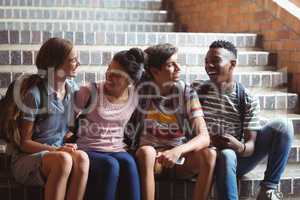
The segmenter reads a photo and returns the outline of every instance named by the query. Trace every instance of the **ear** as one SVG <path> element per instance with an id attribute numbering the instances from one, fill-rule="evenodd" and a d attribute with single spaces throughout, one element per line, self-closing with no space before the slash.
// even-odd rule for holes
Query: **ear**
<path id="1" fill-rule="evenodd" d="M 153 67 L 152 67 L 148 70 L 150 70 L 150 72 L 152 75 L 153 76 L 157 75 L 159 72 L 159 70 L 157 68 Z"/>
<path id="2" fill-rule="evenodd" d="M 236 60 L 232 60 L 230 61 L 231 65 L 230 68 L 233 70 L 236 66 Z"/>

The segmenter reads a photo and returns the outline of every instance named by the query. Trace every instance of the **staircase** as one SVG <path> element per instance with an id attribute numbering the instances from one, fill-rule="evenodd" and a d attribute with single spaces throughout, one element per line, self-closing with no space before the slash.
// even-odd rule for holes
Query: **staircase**
<path id="1" fill-rule="evenodd" d="M 298 103 L 298 94 L 288 93 L 286 89 L 287 83 L 287 75 L 285 71 L 277 71 L 272 60 L 273 55 L 258 48 L 256 44 L 260 44 L 260 37 L 251 33 L 232 34 L 224 33 L 195 33 L 175 32 L 175 24 L 170 21 L 172 15 L 163 9 L 161 0 L 41 0 L 0 0 L 0 95 L 4 94 L 10 82 L 23 73 L 36 73 L 34 63 L 37 52 L 43 42 L 50 37 L 61 37 L 72 41 L 78 49 L 80 61 L 82 65 L 76 80 L 79 84 L 102 79 L 108 63 L 117 51 L 137 46 L 143 48 L 153 44 L 169 42 L 179 47 L 179 63 L 183 66 L 182 73 L 182 78 L 188 82 L 198 79 L 207 79 L 204 68 L 204 58 L 209 44 L 213 41 L 218 39 L 229 40 L 239 48 L 238 63 L 235 73 L 235 78 L 249 88 L 260 100 L 262 122 L 277 117 L 289 119 L 293 121 L 295 132 L 295 139 L 289 159 L 289 164 L 281 181 L 279 189 L 284 193 L 285 199 L 300 199 L 300 115 L 294 113 Z M 7 200 L 29 200 L 42 199 L 43 189 L 36 187 L 24 187 L 14 182 L 9 173 L 9 156 L 5 155 L 4 142 L 0 147 L 0 174 L 0 199 Z M 186 200 L 191 199 L 194 184 L 194 180 L 183 181 L 160 179 L 157 183 L 157 200 Z M 259 187 L 259 182 L 262 178 L 265 164 L 263 163 L 240 180 L 240 199 L 253 199 Z"/>

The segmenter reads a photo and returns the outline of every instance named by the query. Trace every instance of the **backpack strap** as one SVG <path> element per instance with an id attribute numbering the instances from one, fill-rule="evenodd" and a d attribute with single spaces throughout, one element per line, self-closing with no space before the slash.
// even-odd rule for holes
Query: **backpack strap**
<path id="1" fill-rule="evenodd" d="M 241 122 L 241 127 L 242 131 L 241 135 L 239 139 L 242 140 L 240 139 L 244 138 L 244 128 L 245 112 L 246 101 L 245 96 L 245 88 L 242 84 L 237 82 L 236 85 L 236 91 L 238 104 L 238 108 L 240 116 Z"/>

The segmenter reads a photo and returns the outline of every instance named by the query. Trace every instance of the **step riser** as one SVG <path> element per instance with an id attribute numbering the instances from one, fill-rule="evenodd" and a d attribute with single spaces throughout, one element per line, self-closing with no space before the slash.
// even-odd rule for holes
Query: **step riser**
<path id="1" fill-rule="evenodd" d="M 138 11 L 140 12 L 128 10 L 129 11 L 99 10 L 92 9 L 88 10 L 64 10 L 66 9 L 58 10 L 57 8 L 47 9 L 26 9 L 6 8 L 4 9 L 0 9 L 0 18 L 15 19 L 35 19 L 46 20 L 50 19 L 57 20 L 55 19 L 68 20 L 108 20 L 131 21 L 136 21 L 159 22 L 163 22 L 167 21 L 167 17 L 168 17 L 166 12 L 158 11 L 154 11 L 148 12 L 142 11 Z"/>
<path id="2" fill-rule="evenodd" d="M 28 6 L 45 7 L 52 6 L 73 7 L 80 7 L 101 8 L 120 8 L 141 9 L 146 9 L 157 10 L 161 9 L 161 5 L 162 5 L 161 1 L 156 1 L 158 0 L 153 1 L 125 0 L 70 0 L 18 0 L 0 0 L 0 5 L 3 6 Z"/>
<path id="3" fill-rule="evenodd" d="M 292 119 L 294 129 L 294 133 L 300 135 L 300 119 L 294 119 L 293 121 Z M 299 149 L 298 154 L 300 154 L 300 150 Z M 300 155 L 298 157 L 300 160 Z"/>
<path id="4" fill-rule="evenodd" d="M 235 73 L 235 80 L 242 83 L 245 87 L 266 88 L 274 88 L 286 84 L 286 76 L 283 74 L 262 74 L 264 75 L 258 74 L 243 74 Z M 90 71 L 87 66 L 83 69 L 80 69 L 78 76 L 83 77 L 92 77 L 89 79 L 85 79 L 86 82 L 91 81 L 98 80 L 103 77 L 106 69 L 107 68 L 102 66 L 98 68 L 94 67 Z M 182 71 L 180 76 L 182 80 L 184 80 L 189 83 L 195 80 L 208 80 L 208 76 L 199 68 L 199 73 L 195 72 L 197 71 L 192 72 Z M 3 80 L 12 80 L 12 77 L 16 77 L 24 72 L 24 69 L 21 68 L 17 70 L 13 68 L 14 72 L 10 72 L 12 69 L 1 70 L 0 74 L 1 80 L 0 88 L 4 88 L 7 87 L 7 82 Z M 36 68 L 32 65 L 32 70 L 25 70 L 29 73 L 36 73 Z"/>
<path id="5" fill-rule="evenodd" d="M 0 31 L 0 44 L 41 44 L 45 41 L 50 37 L 58 37 L 68 39 L 76 45 L 120 45 L 143 46 L 160 43 L 170 43 L 180 47 L 183 46 L 195 46 L 196 43 L 198 47 L 208 47 L 213 41 L 218 40 L 227 40 L 232 42 L 236 46 L 240 48 L 253 48 L 258 40 L 257 36 L 253 34 L 242 35 L 218 34 L 179 33 L 129 33 L 99 32 L 95 33 L 91 32 L 87 33 L 79 32 L 53 32 L 31 31 Z"/>
<path id="6" fill-rule="evenodd" d="M 133 23 L 124 22 L 119 24 L 119 21 L 112 22 L 106 21 L 108 22 L 91 22 L 85 21 L 80 22 L 76 21 L 72 22 L 66 20 L 65 22 L 52 22 L 54 21 L 42 22 L 38 21 L 34 22 L 30 21 L 30 22 L 21 21 L 15 22 L 17 21 L 10 22 L 7 20 L 0 22 L 0 30 L 20 30 L 43 31 L 74 31 L 95 32 L 103 32 L 107 31 L 120 32 L 172 32 L 174 28 L 174 24 L 165 24 L 161 23 L 149 24 L 133 22 Z"/>
<path id="7" fill-rule="evenodd" d="M 27 65 L 32 65 L 34 62 L 36 54 L 37 56 L 37 51 L 13 51 L 10 50 L 6 51 L 0 51 L 0 65 L 7 65 L 11 64 L 16 65 L 26 64 Z M 79 60 L 82 65 L 107 65 L 111 60 L 113 56 L 118 51 L 84 51 L 78 50 Z M 269 55 L 264 53 L 251 53 L 245 52 L 238 55 L 238 66 L 264 66 L 268 65 Z M 205 58 L 205 53 L 186 53 L 178 53 L 178 63 L 182 65 L 195 66 L 203 66 Z"/>

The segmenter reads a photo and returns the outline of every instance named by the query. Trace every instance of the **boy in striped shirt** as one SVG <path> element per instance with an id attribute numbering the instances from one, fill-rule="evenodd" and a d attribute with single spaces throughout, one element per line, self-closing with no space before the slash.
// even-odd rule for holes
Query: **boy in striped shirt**
<path id="1" fill-rule="evenodd" d="M 232 43 L 225 41 L 215 41 L 210 46 L 205 59 L 205 68 L 210 80 L 204 83 L 196 81 L 192 84 L 196 90 L 204 112 L 204 116 L 211 138 L 213 146 L 217 147 L 218 153 L 216 167 L 216 183 L 218 200 L 238 200 L 237 178 L 252 170 L 264 157 L 268 156 L 268 162 L 263 181 L 261 183 L 260 191 L 257 197 L 257 200 L 282 199 L 282 194 L 276 191 L 279 182 L 286 165 L 293 138 L 293 128 L 291 123 L 286 120 L 275 120 L 260 127 L 258 116 L 259 108 L 259 104 L 256 98 L 250 94 L 250 92 L 234 80 L 233 73 L 237 63 L 237 50 Z M 240 109 L 238 93 L 244 93 L 242 101 L 243 108 Z M 203 92 L 204 84 L 207 89 Z"/>

